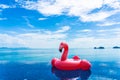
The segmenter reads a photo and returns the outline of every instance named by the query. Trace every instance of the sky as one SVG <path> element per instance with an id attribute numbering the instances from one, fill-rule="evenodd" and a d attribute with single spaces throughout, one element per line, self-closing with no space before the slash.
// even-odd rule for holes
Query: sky
<path id="1" fill-rule="evenodd" d="M 0 0 L 0 47 L 20 47 L 41 48 L 58 48 L 60 42 L 67 42 L 70 48 L 92 48 L 96 46 L 102 46 L 107 47 L 120 46 L 120 0 Z"/>

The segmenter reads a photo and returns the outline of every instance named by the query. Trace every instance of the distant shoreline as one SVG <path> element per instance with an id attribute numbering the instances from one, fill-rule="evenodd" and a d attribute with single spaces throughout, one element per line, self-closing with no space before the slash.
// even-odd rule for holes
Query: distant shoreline
<path id="1" fill-rule="evenodd" d="M 21 50 L 32 49 L 30 48 L 21 47 L 15 48 L 4 47 L 0 47 L 0 49 L 6 49 L 4 50 L 9 49 L 13 49 L 11 50 L 15 49 L 13 50 L 19 50 L 19 49 Z"/>
<path id="2" fill-rule="evenodd" d="M 0 47 L 0 50 L 34 50 L 47 49 L 56 49 L 57 50 L 59 48 L 34 48 L 22 47 L 16 47 L 18 48 L 12 47 L 14 48 L 10 47 Z M 68 48 L 71 49 L 120 49 L 120 47 L 116 46 L 112 47 L 106 47 L 108 48 L 104 47 L 99 47 L 87 48 Z"/>

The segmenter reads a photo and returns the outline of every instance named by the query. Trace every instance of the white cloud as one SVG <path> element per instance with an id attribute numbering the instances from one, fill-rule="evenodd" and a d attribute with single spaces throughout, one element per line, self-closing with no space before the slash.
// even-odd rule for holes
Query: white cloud
<path id="1" fill-rule="evenodd" d="M 93 48 L 95 46 L 101 46 L 110 47 L 118 45 L 119 47 L 120 43 L 120 28 L 113 29 L 107 30 L 98 30 L 95 32 L 103 33 L 104 34 L 105 32 L 106 36 L 111 34 L 115 34 L 110 36 L 112 37 L 95 37 L 91 36 L 87 37 L 83 36 L 78 36 L 73 38 L 69 38 L 68 40 L 69 35 L 68 37 L 66 30 L 67 31 L 70 29 L 61 28 L 61 30 L 64 29 L 63 31 L 59 31 L 59 29 L 57 34 L 56 31 L 36 30 L 35 32 L 33 31 L 32 31 L 28 32 L 30 31 L 20 34 L 15 32 L 11 32 L 15 34 L 14 35 L 8 34 L 2 34 L 1 32 L 0 37 L 0 46 L 5 47 L 5 46 L 10 47 L 23 47 L 40 48 L 58 48 L 60 42 L 63 41 L 67 42 L 68 43 L 70 48 Z M 89 31 L 89 30 L 82 30 L 85 31 Z M 90 32 L 92 32 L 92 30 L 90 30 Z M 95 33 L 97 34 L 99 33 Z"/>
<path id="2" fill-rule="evenodd" d="M 68 13 L 70 15 L 77 16 L 81 17 L 81 15 L 86 14 L 87 14 L 93 10 L 97 8 L 101 8 L 102 6 L 103 1 L 101 0 L 94 0 L 94 3 L 93 0 L 79 0 L 75 1 L 77 0 L 72 0 L 71 2 L 71 6 Z"/>
<path id="3" fill-rule="evenodd" d="M 41 20 L 46 20 L 48 18 L 38 18 L 38 20 L 43 21 Z"/>
<path id="4" fill-rule="evenodd" d="M 108 39 L 115 38 L 119 38 L 120 36 L 120 28 L 114 28 L 110 29 L 100 29 L 96 30 L 86 29 L 76 31 L 76 33 L 75 37 L 80 38 L 90 38 L 88 37 L 100 38 L 105 39 L 103 38 L 107 39 L 108 37 Z"/>
<path id="5" fill-rule="evenodd" d="M 107 31 L 105 30 L 98 30 L 95 32 L 99 32 L 102 33 Z"/>
<path id="6" fill-rule="evenodd" d="M 77 38 L 73 39 L 70 41 L 69 42 L 71 48 L 77 47 L 78 48 L 92 48 L 96 46 L 101 46 L 108 47 L 112 47 L 118 45 L 119 47 L 120 43 L 120 38 L 119 37 L 115 38 L 105 38 L 107 39 L 103 38 L 97 38 L 89 37 L 87 38 Z"/>
<path id="7" fill-rule="evenodd" d="M 46 15 L 59 15 L 64 13 L 65 12 L 66 12 L 70 15 L 80 16 L 81 12 L 83 15 L 83 13 L 87 13 L 87 12 L 96 8 L 97 8 L 101 7 L 102 3 L 102 0 L 93 1 L 95 2 L 93 4 L 92 0 L 76 0 L 78 1 L 74 0 L 69 0 L 71 1 L 67 0 L 58 0 L 52 1 L 54 0 L 50 0 L 48 1 L 39 1 L 35 2 L 31 1 L 26 1 L 26 4 L 24 4 L 21 6 L 27 9 L 32 9 L 37 10 L 41 13 L 45 14 Z"/>
<path id="8" fill-rule="evenodd" d="M 85 29 L 77 31 L 78 32 L 91 32 L 93 30 L 89 29 Z"/>
<path id="9" fill-rule="evenodd" d="M 57 46 L 57 45 L 61 39 L 63 39 L 67 36 L 64 34 L 53 34 L 49 35 L 51 34 L 47 34 L 33 33 L 25 33 L 27 34 L 22 34 L 18 35 L 19 38 L 23 40 L 26 46 L 36 48 L 36 47 L 43 48 L 52 48 L 56 46 Z"/>
<path id="10" fill-rule="evenodd" d="M 100 24 L 97 24 L 97 26 L 108 26 L 119 25 L 120 23 L 120 22 L 109 22 L 107 21 Z"/>
<path id="11" fill-rule="evenodd" d="M 23 5 L 21 6 L 24 8 L 32 10 L 36 10 L 41 13 L 48 16 L 53 15 L 61 15 L 76 16 L 80 18 L 80 20 L 87 22 L 92 21 L 100 21 L 105 19 L 115 14 L 120 12 L 120 4 L 119 6 L 120 2 L 117 0 L 93 0 L 95 1 L 91 0 L 42 0 L 41 2 L 41 0 L 36 2 L 30 1 L 25 1 L 19 4 Z M 91 12 L 94 11 L 96 9 L 100 9 L 101 7 L 101 10 L 93 13 Z M 107 7 L 103 9 L 102 8 L 105 4 Z M 109 8 L 113 8 L 111 10 L 107 9 Z"/>
<path id="12" fill-rule="evenodd" d="M 65 32 L 71 29 L 70 28 L 69 26 L 63 26 L 62 29 L 55 31 L 55 33 L 60 33 Z"/>
<path id="13" fill-rule="evenodd" d="M 21 34 L 14 32 L 15 33 L 14 35 L 8 34 L 0 34 L 0 46 L 5 47 L 24 47 L 39 48 L 53 48 L 58 47 L 58 46 L 60 42 L 65 40 L 67 38 L 67 34 L 62 32 L 69 30 L 68 29 L 67 27 L 63 27 L 62 29 L 64 30 L 60 32 L 55 33 L 57 32 L 55 31 L 49 31 L 50 33 L 49 35 L 48 31 L 44 30 L 43 32 L 43 30 L 39 30 L 39 32 L 28 32 L 30 31 Z"/>
<path id="14" fill-rule="evenodd" d="M 38 7 L 38 11 L 46 15 L 61 15 L 65 13 L 65 11 L 68 15 L 79 16 L 82 14 L 87 13 L 92 10 L 96 8 L 102 7 L 101 6 L 102 0 L 93 1 L 95 2 L 93 4 L 92 0 L 76 0 L 78 1 L 74 0 L 56 0 L 54 1 L 40 1 L 38 2 L 39 6 Z"/>
<path id="15" fill-rule="evenodd" d="M 10 6 L 4 4 L 0 4 L 0 8 L 5 9 L 6 8 L 10 8 Z"/>
<path id="16" fill-rule="evenodd" d="M 21 39 L 14 36 L 13 36 L 6 34 L 0 34 L 0 46 L 4 47 L 8 46 L 6 47 L 15 47 L 13 46 L 18 47 L 19 44 L 20 48 L 22 46 L 24 46 L 24 41 Z"/>
<path id="17" fill-rule="evenodd" d="M 62 29 L 55 31 L 55 33 L 60 33 L 68 31 L 70 28 L 69 26 L 63 26 Z"/>
<path id="18" fill-rule="evenodd" d="M 65 36 L 64 34 L 60 34 L 50 35 L 41 34 L 35 33 L 37 34 L 33 33 L 27 33 L 25 34 L 21 34 L 14 36 L 7 34 L 0 34 L 0 46 L 5 47 L 24 47 L 39 48 L 52 48 L 58 45 L 55 45 L 61 41 L 59 39 L 66 37 Z"/>
<path id="19" fill-rule="evenodd" d="M 101 30 L 103 29 L 99 30 L 96 30 L 97 33 L 105 33 L 111 37 L 112 36 L 117 37 L 118 36 L 120 35 L 118 34 L 114 34 L 116 33 L 120 33 L 120 28 L 113 28 L 114 29 Z M 114 35 L 112 35 L 112 34 L 113 34 Z"/>
<path id="20" fill-rule="evenodd" d="M 31 28 L 35 28 L 34 27 L 30 22 L 29 19 L 25 16 L 22 17 L 26 20 L 26 22 L 27 26 Z"/>
<path id="21" fill-rule="evenodd" d="M 38 4 L 37 2 L 29 1 L 17 1 L 21 6 L 21 7 L 32 10 L 37 10 Z"/>
<path id="22" fill-rule="evenodd" d="M 115 9 L 120 9 L 120 4 L 119 0 L 104 0 L 104 4 L 106 4 Z"/>
<path id="23" fill-rule="evenodd" d="M 89 14 L 85 14 L 81 15 L 81 17 L 82 21 L 86 22 L 90 21 L 94 21 L 92 22 L 97 21 L 103 21 L 104 20 L 112 15 L 116 14 L 118 12 L 120 12 L 120 11 L 116 10 L 112 11 L 104 11 L 97 13 Z"/>
<path id="24" fill-rule="evenodd" d="M 46 40 L 57 39 L 61 39 L 66 37 L 66 35 L 64 34 L 49 34 L 35 33 L 27 33 L 18 35 L 20 37 L 25 39 L 26 38 L 31 39 L 29 40 L 33 39 L 37 39 Z"/>

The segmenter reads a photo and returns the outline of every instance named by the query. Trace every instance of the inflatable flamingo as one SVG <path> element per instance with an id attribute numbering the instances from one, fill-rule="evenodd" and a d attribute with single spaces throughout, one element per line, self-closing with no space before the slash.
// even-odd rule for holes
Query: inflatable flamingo
<path id="1" fill-rule="evenodd" d="M 63 70 L 75 70 L 79 69 L 84 70 L 89 70 L 91 66 L 90 62 L 89 62 L 86 60 L 82 60 L 77 56 L 75 56 L 71 59 L 67 59 L 68 53 L 68 47 L 67 43 L 61 42 L 60 47 L 59 45 L 59 50 L 61 53 L 63 49 L 64 49 L 63 53 L 61 57 L 61 59 L 55 58 L 53 58 L 51 62 L 52 66 L 58 69 Z"/>

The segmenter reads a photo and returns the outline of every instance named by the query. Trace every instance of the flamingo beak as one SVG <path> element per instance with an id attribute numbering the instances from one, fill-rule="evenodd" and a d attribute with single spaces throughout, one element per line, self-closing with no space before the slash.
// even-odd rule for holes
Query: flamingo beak
<path id="1" fill-rule="evenodd" d="M 63 43 L 61 43 L 59 47 L 59 51 L 62 52 L 63 47 Z"/>
<path id="2" fill-rule="evenodd" d="M 60 48 L 59 51 L 62 52 L 62 48 Z"/>

